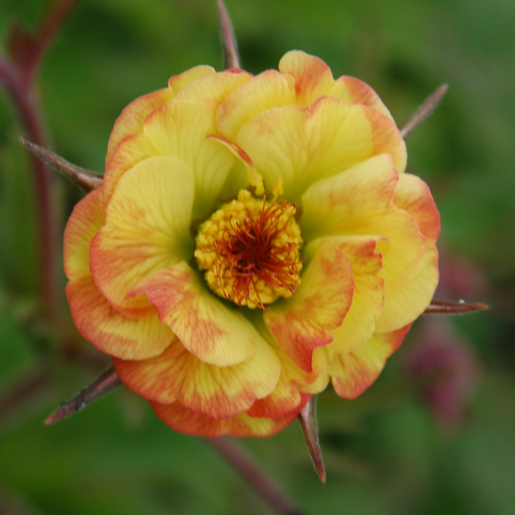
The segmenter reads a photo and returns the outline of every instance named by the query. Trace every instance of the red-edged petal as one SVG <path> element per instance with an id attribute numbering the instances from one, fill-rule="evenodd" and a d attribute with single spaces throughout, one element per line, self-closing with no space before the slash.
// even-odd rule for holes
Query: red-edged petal
<path id="1" fill-rule="evenodd" d="M 204 363 L 187 351 L 177 337 L 173 344 L 159 357 L 143 361 L 134 361 L 114 360 L 113 362 L 119 377 L 129 388 L 147 399 L 169 405 L 175 401 L 194 412 L 203 414 L 218 420 L 232 417 L 250 408 L 256 400 L 265 397 L 273 391 L 278 381 L 281 367 L 279 360 L 269 345 L 262 340 L 257 340 L 255 353 L 252 358 L 239 364 L 226 367 L 219 367 Z"/>
<path id="2" fill-rule="evenodd" d="M 221 300 L 208 291 L 203 280 L 184 261 L 144 279 L 130 293 L 136 295 L 145 293 L 152 304 L 157 308 L 159 319 L 173 330 L 187 350 L 204 362 L 218 366 L 230 366 L 249 359 L 253 356 L 257 341 L 262 339 L 251 323 L 236 310 L 231 309 Z"/>
<path id="3" fill-rule="evenodd" d="M 301 282 L 293 297 L 284 301 L 276 302 L 264 316 L 264 321 L 278 344 L 289 358 L 302 369 L 309 372 L 312 370 L 312 355 L 315 348 L 332 343 L 334 336 L 334 330 L 341 325 L 351 305 L 354 289 L 351 264 L 339 249 L 329 244 L 322 244 L 317 253 L 302 276 Z"/>
<path id="4" fill-rule="evenodd" d="M 206 437 L 218 437 L 225 434 L 236 437 L 268 437 L 280 432 L 295 420 L 302 409 L 302 405 L 290 413 L 280 418 L 261 418 L 251 417 L 244 412 L 235 417 L 223 420 L 216 420 L 204 415 L 189 410 L 177 402 L 168 405 L 151 402 L 151 406 L 158 417 L 174 430 L 182 433 Z"/>
<path id="5" fill-rule="evenodd" d="M 342 397 L 352 399 L 362 394 L 377 378 L 384 367 L 388 357 L 399 348 L 404 338 L 411 328 L 410 324 L 394 332 L 383 334 L 374 334 L 369 341 L 359 348 L 347 354 L 338 353 L 329 358 L 329 368 L 333 386 L 337 394 Z M 330 349 L 324 349 L 328 353 Z"/>

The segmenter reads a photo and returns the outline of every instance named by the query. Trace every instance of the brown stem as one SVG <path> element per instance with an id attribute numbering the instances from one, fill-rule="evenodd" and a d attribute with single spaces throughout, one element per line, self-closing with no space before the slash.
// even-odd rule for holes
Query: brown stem
<path id="1" fill-rule="evenodd" d="M 74 184 L 79 187 L 85 192 L 89 192 L 102 186 L 104 178 L 100 175 L 78 166 L 71 163 L 54 153 L 31 142 L 21 138 L 20 141 L 28 151 L 60 174 Z"/>
<path id="2" fill-rule="evenodd" d="M 409 138 L 412 134 L 432 113 L 436 108 L 445 94 L 448 88 L 448 84 L 444 84 L 437 89 L 425 102 L 416 109 L 404 123 L 399 126 L 400 133 L 405 140 Z"/>
<path id="3" fill-rule="evenodd" d="M 229 14 L 223 0 L 218 0 L 218 11 L 221 35 L 224 61 L 224 69 L 232 68 L 241 69 L 238 51 L 237 42 L 234 31 Z"/>
<path id="4" fill-rule="evenodd" d="M 426 314 L 464 314 L 489 309 L 488 305 L 484 303 L 467 303 L 463 300 L 456 302 L 451 302 L 437 301 L 433 300 L 423 313 Z"/>
<path id="5" fill-rule="evenodd" d="M 317 411 L 317 395 L 312 395 L 309 400 L 302 410 L 298 418 L 306 443 L 308 447 L 308 451 L 318 474 L 322 482 L 326 483 L 326 473 L 321 449 L 319 441 Z"/>
<path id="6" fill-rule="evenodd" d="M 206 441 L 234 467 L 259 496 L 267 502 L 279 515 L 302 515 L 303 513 L 275 483 L 268 477 L 264 473 L 255 463 L 243 448 L 242 448 L 227 437 L 222 437 L 218 438 L 206 438 Z"/>
<path id="7" fill-rule="evenodd" d="M 45 420 L 45 424 L 49 425 L 78 412 L 93 402 L 101 398 L 114 389 L 122 384 L 117 375 L 113 367 L 112 367 L 103 372 L 99 377 L 70 400 L 63 402 L 59 408 Z"/>

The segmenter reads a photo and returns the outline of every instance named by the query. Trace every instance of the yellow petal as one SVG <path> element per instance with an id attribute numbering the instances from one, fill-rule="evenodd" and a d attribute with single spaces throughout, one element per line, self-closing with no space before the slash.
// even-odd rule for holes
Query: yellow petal
<path id="1" fill-rule="evenodd" d="M 219 367 L 204 363 L 187 351 L 177 338 L 175 342 L 159 357 L 143 361 L 134 361 L 114 360 L 113 362 L 119 377 L 128 387 L 146 399 L 168 404 L 178 401 L 185 407 L 197 413 L 201 413 L 215 419 L 224 419 L 235 416 L 251 407 L 256 400 L 267 396 L 276 386 L 280 372 L 280 362 L 272 349 L 261 339 L 256 340 L 256 352 L 252 358 L 239 364 L 226 367 Z"/>
<path id="2" fill-rule="evenodd" d="M 66 293 L 73 321 L 80 334 L 102 352 L 124 359 L 145 359 L 160 355 L 173 341 L 174 336 L 169 327 L 159 322 L 157 316 L 141 320 L 137 320 L 126 317 L 114 309 L 100 293 L 93 282 L 92 277 L 69 282 L 66 288 Z"/>
<path id="3" fill-rule="evenodd" d="M 280 418 L 254 418 L 242 413 L 232 418 L 221 420 L 216 420 L 202 414 L 196 413 L 184 407 L 178 402 L 169 405 L 150 402 L 151 406 L 158 417 L 174 430 L 186 434 L 207 437 L 218 437 L 225 434 L 236 437 L 266 437 L 271 436 L 279 432 L 289 425 L 297 418 L 302 406 L 290 413 Z"/>
<path id="4" fill-rule="evenodd" d="M 113 154 L 118 144 L 127 136 L 141 132 L 144 120 L 148 114 L 161 105 L 167 102 L 173 98 L 173 93 L 168 87 L 137 98 L 126 107 L 125 107 L 117 119 L 115 123 L 109 139 L 107 154 L 105 159 L 106 165 Z"/>
<path id="5" fill-rule="evenodd" d="M 367 236 L 349 236 L 326 238 L 312 242 L 306 250 L 307 254 L 311 253 L 309 247 L 319 245 L 323 242 L 330 243 L 340 250 L 351 263 L 355 288 L 351 306 L 341 326 L 334 330 L 334 341 L 328 346 L 334 352 L 349 352 L 359 347 L 369 340 L 375 329 L 375 323 L 382 311 L 385 301 L 384 296 L 384 281 L 381 276 L 382 268 L 382 256 L 377 250 L 378 240 Z"/>
<path id="6" fill-rule="evenodd" d="M 193 172 L 195 189 L 195 198 L 192 217 L 196 219 L 204 217 L 209 214 L 215 200 L 235 162 L 235 157 L 228 149 L 214 141 L 205 138 L 209 135 L 216 134 L 214 118 L 218 102 L 214 100 L 173 100 L 154 110 L 145 120 L 142 133 L 136 136 L 128 137 L 119 144 L 108 165 L 104 178 L 104 205 L 108 204 L 118 181 L 128 170 L 147 157 L 159 155 L 175 157 L 187 163 Z"/>
<path id="7" fill-rule="evenodd" d="M 376 331 L 379 333 L 385 333 L 396 330 L 413 321 L 421 315 L 430 303 L 434 295 L 439 280 L 438 257 L 438 252 L 434 244 L 429 244 L 422 268 L 410 283 L 402 290 L 386 297 L 384 309 L 376 323 Z"/>
<path id="8" fill-rule="evenodd" d="M 168 87 L 140 97 L 129 104 L 122 112 L 116 121 L 110 136 L 106 158 L 106 165 L 120 141 L 129 135 L 141 132 L 143 123 L 147 115 L 155 109 L 170 100 L 192 82 L 205 75 L 215 73 L 213 68 L 206 66 L 198 66 L 170 79 Z"/>
<path id="9" fill-rule="evenodd" d="M 126 316 L 137 318 L 156 316 L 155 309 L 144 295 L 134 298 L 125 298 L 133 286 L 143 278 L 191 256 L 193 244 L 189 231 L 191 208 L 193 201 L 193 178 L 190 168 L 184 163 L 171 157 L 155 156 L 140 162 L 122 177 L 107 208 L 106 223 L 93 239 L 90 249 L 91 270 L 96 285 L 112 306 Z"/>
<path id="10" fill-rule="evenodd" d="M 145 293 L 157 310 L 161 321 L 170 327 L 187 350 L 204 362 L 218 366 L 228 366 L 237 364 L 249 359 L 254 355 L 256 342 L 262 339 L 251 323 L 236 310 L 228 308 L 225 303 L 208 291 L 203 279 L 188 266 L 184 261 L 146 278 L 138 284 L 131 293 L 135 295 Z"/>
<path id="11" fill-rule="evenodd" d="M 334 236 L 363 235 L 386 238 L 390 244 L 390 249 L 383 259 L 383 270 L 381 274 L 385 282 L 385 293 L 386 299 L 407 286 L 421 269 L 427 249 L 427 240 L 420 232 L 416 220 L 405 211 L 397 208 L 393 202 L 398 175 L 388 155 L 382 155 L 370 159 L 340 174 L 313 184 L 302 197 L 303 211 L 301 226 L 303 236 L 307 239 L 325 236 Z"/>
<path id="12" fill-rule="evenodd" d="M 349 107 L 342 101 L 332 97 L 323 97 L 307 107 L 290 106 L 268 111 L 255 118 L 242 128 L 237 139 L 238 145 L 250 156 L 259 174 L 263 176 L 268 190 L 271 190 L 278 179 L 282 180 L 285 198 L 293 202 L 298 203 L 302 194 L 312 184 L 321 179 L 333 176 L 375 155 L 389 153 L 392 157 L 395 165 L 401 171 L 405 169 L 406 155 L 405 144 L 393 121 L 373 109 L 360 105 Z"/>
<path id="13" fill-rule="evenodd" d="M 295 104 L 295 92 L 291 78 L 282 75 L 274 70 L 268 70 L 258 75 L 229 95 L 220 106 L 217 113 L 216 122 L 217 128 L 224 137 L 231 140 L 235 140 L 241 128 L 253 118 L 270 109 Z"/>
<path id="14" fill-rule="evenodd" d="M 131 359 L 145 359 L 161 354 L 172 341 L 174 336 L 170 329 L 158 321 L 157 316 L 143 320 L 135 320 L 125 317 L 112 308 L 105 298 L 99 292 L 93 282 L 89 266 L 89 249 L 91 241 L 97 232 L 104 224 L 102 212 L 102 191 L 99 189 L 92 192 L 76 205 L 67 225 L 64 236 L 64 261 L 66 274 L 70 281 L 66 288 L 66 292 L 73 321 L 80 334 L 98 349 L 111 355 Z"/>
<path id="15" fill-rule="evenodd" d="M 319 58 L 300 51 L 290 51 L 280 60 L 279 69 L 282 73 L 292 75 L 295 80 L 296 100 L 298 105 L 305 106 L 313 102 L 318 98 L 325 95 L 331 95 L 345 101 L 348 105 L 361 104 L 374 108 L 386 116 L 391 117 L 389 112 L 372 88 L 361 81 L 352 77 L 344 76 L 335 81 L 328 65 Z"/>
<path id="16" fill-rule="evenodd" d="M 239 73 L 231 71 L 226 71 L 206 76 L 197 80 L 180 92 L 177 96 L 177 100 L 195 100 L 199 99 L 214 100 L 218 102 L 223 102 L 227 96 L 233 92 L 237 88 L 251 79 L 251 75 L 242 71 Z"/>
<path id="17" fill-rule="evenodd" d="M 86 197 L 76 204 L 67 224 L 64 234 L 63 243 L 63 254 L 64 268 L 67 278 L 71 281 L 76 281 L 85 278 L 91 277 L 89 262 L 89 249 L 91 241 L 98 231 L 104 224 L 104 220 L 102 212 L 102 190 L 100 188 L 89 193 Z"/>
<path id="18" fill-rule="evenodd" d="M 264 321 L 278 344 L 289 358 L 299 367 L 308 372 L 312 370 L 312 355 L 315 348 L 329 344 L 334 338 L 333 330 L 340 326 L 351 304 L 354 288 L 351 264 L 340 250 L 329 244 L 322 244 L 302 276 L 300 285 L 292 298 L 274 303 L 269 311 L 264 314 Z"/>
<path id="19" fill-rule="evenodd" d="M 168 87 L 172 92 L 174 97 L 191 84 L 197 80 L 209 75 L 212 75 L 216 73 L 213 67 L 204 65 L 200 65 L 186 71 L 181 74 L 171 77 L 168 81 Z"/>
<path id="20" fill-rule="evenodd" d="M 394 332 L 383 334 L 374 334 L 366 344 L 348 354 L 340 353 L 333 356 L 330 362 L 330 372 L 334 388 L 337 394 L 342 397 L 352 399 L 362 394 L 377 378 L 384 367 L 387 359 L 400 345 L 411 327 L 411 324 Z"/>
<path id="21" fill-rule="evenodd" d="M 425 182 L 416 176 L 408 174 L 404 174 L 399 177 L 399 182 L 397 186 L 394 202 L 396 206 L 407 211 L 412 216 L 416 219 L 420 230 L 430 243 L 436 243 L 440 233 L 440 216 L 437 208 L 435 204 L 429 188 Z"/>

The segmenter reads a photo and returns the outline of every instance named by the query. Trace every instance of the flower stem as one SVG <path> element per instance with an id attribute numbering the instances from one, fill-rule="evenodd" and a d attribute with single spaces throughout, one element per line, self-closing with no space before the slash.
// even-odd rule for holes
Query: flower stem
<path id="1" fill-rule="evenodd" d="M 283 491 L 268 477 L 265 474 L 242 448 L 227 437 L 205 439 L 206 441 L 234 467 L 252 488 L 255 492 L 281 515 L 303 515 L 303 513 Z"/>

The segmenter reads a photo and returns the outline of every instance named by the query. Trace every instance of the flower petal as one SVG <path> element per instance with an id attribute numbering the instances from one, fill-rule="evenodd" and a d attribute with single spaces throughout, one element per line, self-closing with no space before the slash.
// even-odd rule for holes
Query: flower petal
<path id="1" fill-rule="evenodd" d="M 141 132 L 143 123 L 147 115 L 156 108 L 172 99 L 178 93 L 192 82 L 205 75 L 215 73 L 214 69 L 208 66 L 198 66 L 174 77 L 169 80 L 169 87 L 154 92 L 140 97 L 133 101 L 125 108 L 117 119 L 112 130 L 108 144 L 108 149 L 106 157 L 106 165 L 118 144 L 127 136 Z"/>
<path id="2" fill-rule="evenodd" d="M 230 309 L 218 298 L 208 291 L 204 282 L 184 261 L 146 278 L 135 287 L 130 294 L 135 295 L 145 293 L 156 308 L 161 322 L 167 324 L 179 338 L 188 351 L 206 363 L 222 367 L 237 364 L 249 359 L 254 355 L 256 342 L 262 339 L 251 323 L 235 310 Z"/>
<path id="3" fill-rule="evenodd" d="M 295 203 L 299 202 L 301 196 L 310 185 L 321 179 L 333 176 L 375 155 L 389 153 L 399 171 L 404 171 L 406 160 L 405 144 L 393 121 L 375 110 L 361 105 L 348 107 L 344 102 L 333 97 L 322 97 L 307 107 L 289 106 L 268 111 L 255 118 L 242 128 L 237 138 L 237 143 L 250 157 L 254 163 L 259 174 L 263 176 L 269 190 L 281 178 L 283 186 L 285 198 Z"/>
<path id="4" fill-rule="evenodd" d="M 429 188 L 425 182 L 416 176 L 409 174 L 404 174 L 399 176 L 399 180 L 396 191 L 394 202 L 396 206 L 407 211 L 412 216 L 416 219 L 420 230 L 430 243 L 436 243 L 440 233 L 440 216 L 437 208 L 435 204 Z"/>
<path id="5" fill-rule="evenodd" d="M 106 223 L 93 239 L 90 249 L 91 269 L 95 284 L 113 307 L 125 315 L 134 318 L 155 316 L 156 311 L 145 296 L 127 299 L 127 294 L 135 284 L 148 275 L 172 265 L 191 255 L 193 246 L 189 230 L 193 192 L 193 176 L 188 166 L 177 159 L 163 156 L 155 156 L 140 162 L 122 177 L 107 208 Z"/>
<path id="6" fill-rule="evenodd" d="M 410 324 L 394 332 L 383 334 L 374 334 L 369 341 L 356 350 L 346 354 L 342 353 L 334 354 L 329 361 L 329 368 L 333 386 L 336 392 L 340 397 L 353 399 L 360 395 L 376 380 L 383 368 L 387 359 L 401 344 L 404 338 L 411 328 Z M 329 353 L 328 348 L 323 350 Z"/>
<path id="7" fill-rule="evenodd" d="M 344 76 L 335 81 L 328 65 L 319 58 L 300 51 L 291 51 L 284 55 L 279 64 L 279 69 L 282 73 L 292 75 L 295 80 L 296 101 L 298 105 L 303 106 L 309 105 L 318 98 L 325 95 L 335 96 L 350 105 L 361 104 L 371 107 L 391 118 L 391 114 L 371 87 L 356 78 Z"/>
<path id="8" fill-rule="evenodd" d="M 386 297 L 385 308 L 376 322 L 376 331 L 379 333 L 386 333 L 396 330 L 413 321 L 423 313 L 431 301 L 439 281 L 438 252 L 435 244 L 429 244 L 422 268 L 410 283 L 402 290 Z"/>
<path id="9" fill-rule="evenodd" d="M 173 429 L 181 433 L 207 437 L 218 437 L 225 434 L 236 437 L 267 437 L 276 434 L 292 423 L 297 417 L 303 406 L 280 418 L 257 418 L 251 417 L 244 412 L 235 417 L 223 420 L 216 420 L 183 407 L 180 403 L 176 402 L 168 405 L 151 402 L 151 406 L 157 416 Z"/>
<path id="10" fill-rule="evenodd" d="M 159 322 L 157 316 L 141 320 L 137 320 L 125 317 L 114 309 L 100 293 L 96 287 L 91 277 L 67 283 L 66 292 L 73 321 L 79 333 L 99 350 L 113 356 L 125 359 L 147 359 L 161 354 L 172 343 L 174 336 L 169 327 Z"/>
<path id="11" fill-rule="evenodd" d="M 186 71 L 181 74 L 171 77 L 168 81 L 168 86 L 173 93 L 174 97 L 191 84 L 197 80 L 209 75 L 212 75 L 216 73 L 213 67 L 204 65 L 200 65 Z"/>
<path id="12" fill-rule="evenodd" d="M 179 93 L 176 98 L 182 100 L 186 99 L 191 100 L 201 99 L 214 100 L 218 102 L 223 102 L 227 96 L 240 86 L 251 80 L 251 75 L 245 72 L 241 73 L 236 73 L 229 71 L 225 71 L 209 75 L 195 81 Z"/>
<path id="13" fill-rule="evenodd" d="M 168 87 L 137 98 L 126 107 L 125 107 L 117 119 L 115 123 L 109 139 L 107 152 L 105 160 L 106 165 L 113 154 L 118 144 L 127 136 L 141 132 L 144 120 L 148 114 L 161 105 L 167 102 L 173 98 L 173 93 Z"/>
<path id="14" fill-rule="evenodd" d="M 118 181 L 123 174 L 137 163 L 147 157 L 159 155 L 175 157 L 187 163 L 193 172 L 195 189 L 195 201 L 192 215 L 193 219 L 205 217 L 211 210 L 215 199 L 223 185 L 229 172 L 235 161 L 234 155 L 224 146 L 205 137 L 216 133 L 214 118 L 218 104 L 216 100 L 173 100 L 154 110 L 146 119 L 143 125 L 143 133 L 136 136 L 129 136 L 120 143 L 108 164 L 104 178 L 104 206 L 108 204 Z"/>
<path id="15" fill-rule="evenodd" d="M 405 211 L 397 208 L 393 202 L 398 176 L 389 155 L 380 155 L 372 158 L 340 174 L 313 184 L 302 197 L 303 213 L 301 228 L 303 236 L 307 239 L 325 236 L 345 235 L 366 235 L 387 238 L 391 246 L 387 254 L 383 256 L 383 267 L 382 276 L 385 282 L 385 292 L 386 298 L 406 287 L 421 269 L 427 249 L 427 240 L 420 232 L 416 220 Z M 383 254 L 384 244 L 379 240 L 379 252 Z"/>
<path id="16" fill-rule="evenodd" d="M 354 284 L 350 262 L 339 249 L 329 244 L 322 244 L 303 275 L 294 297 L 283 301 L 277 301 L 264 316 L 265 323 L 279 345 L 288 357 L 303 370 L 310 372 L 312 368 L 312 355 L 315 348 L 331 343 L 334 337 L 333 331 L 342 324 L 344 318 L 351 305 L 354 288 Z"/>
<path id="17" fill-rule="evenodd" d="M 76 205 L 66 227 L 64 238 L 64 261 L 66 274 L 70 281 L 66 288 L 66 292 L 73 321 L 80 334 L 98 349 L 112 355 L 129 359 L 145 359 L 161 354 L 172 341 L 174 337 L 172 331 L 155 317 L 143 320 L 132 320 L 115 311 L 94 285 L 89 266 L 89 249 L 91 241 L 97 232 L 104 224 L 102 212 L 102 191 L 99 189 L 92 192 Z"/>
<path id="18" fill-rule="evenodd" d="M 274 70 L 268 70 L 253 78 L 248 82 L 230 94 L 220 106 L 217 113 L 216 122 L 217 128 L 223 136 L 231 140 L 235 140 L 242 127 L 252 119 L 267 110 L 288 105 L 295 104 L 295 92 L 292 77 L 284 76 Z"/>
<path id="19" fill-rule="evenodd" d="M 348 236 L 340 237 L 326 238 L 312 242 L 305 251 L 308 256 L 312 251 L 310 247 L 317 246 L 324 242 L 329 243 L 342 251 L 351 264 L 355 288 L 351 306 L 341 326 L 334 330 L 334 341 L 328 346 L 335 352 L 349 352 L 359 347 L 369 340 L 375 329 L 375 323 L 382 312 L 385 300 L 384 289 L 384 281 L 381 276 L 382 268 L 382 255 L 377 253 L 377 245 L 383 241 L 367 236 Z"/>
<path id="20" fill-rule="evenodd" d="M 204 363 L 187 351 L 177 337 L 173 344 L 159 357 L 143 361 L 134 361 L 114 360 L 113 362 L 119 377 L 129 388 L 147 399 L 166 404 L 170 404 L 177 400 L 183 406 L 197 413 L 201 413 L 217 420 L 229 418 L 249 409 L 256 400 L 267 396 L 276 386 L 280 372 L 280 361 L 267 343 L 260 339 L 256 340 L 256 352 L 252 358 L 239 364 L 226 367 L 219 367 Z"/>
<path id="21" fill-rule="evenodd" d="M 63 254 L 64 268 L 67 278 L 71 281 L 76 281 L 85 278 L 91 277 L 89 262 L 89 249 L 91 241 L 98 231 L 104 224 L 104 220 L 102 212 L 102 190 L 99 188 L 91 192 L 79 202 L 75 206 L 64 231 L 63 246 Z"/>

